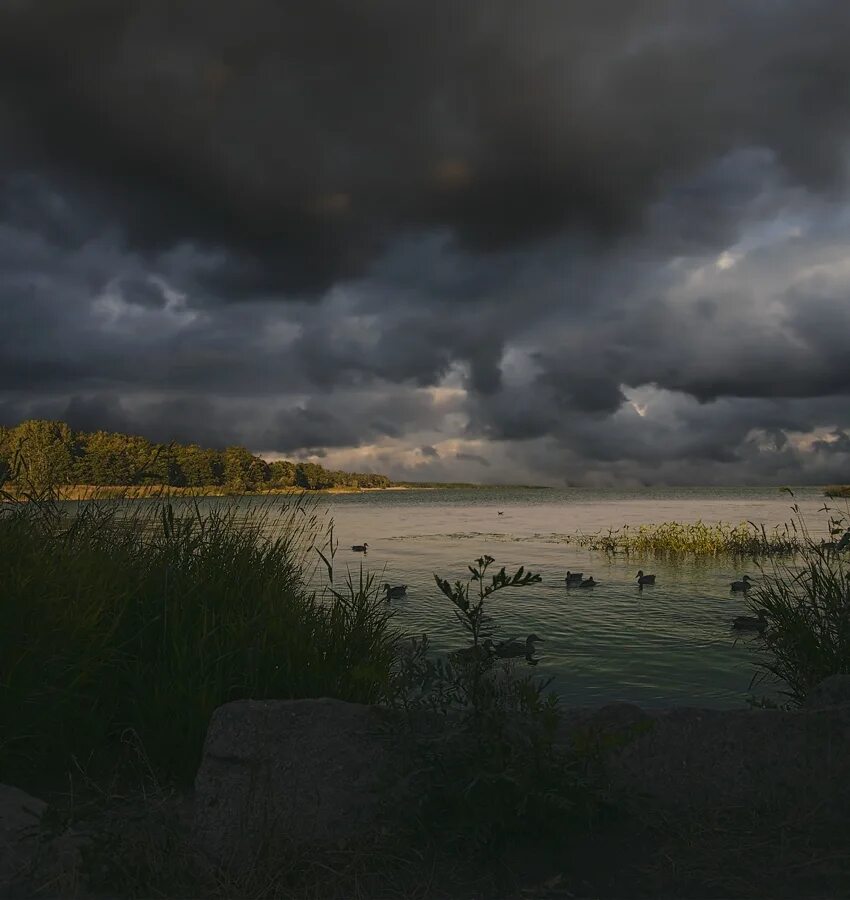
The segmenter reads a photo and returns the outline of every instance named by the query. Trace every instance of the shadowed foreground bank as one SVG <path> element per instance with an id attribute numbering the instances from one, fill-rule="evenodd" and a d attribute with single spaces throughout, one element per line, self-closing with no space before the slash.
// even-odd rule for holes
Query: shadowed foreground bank
<path id="1" fill-rule="evenodd" d="M 193 794 L 169 794 L 150 783 L 147 796 L 102 798 L 60 829 L 42 804 L 0 787 L 0 810 L 17 808 L 20 827 L 31 829 L 29 843 L 19 831 L 16 890 L 33 895 L 91 896 L 106 888 L 121 896 L 554 898 L 585 897 L 845 897 L 850 886 L 850 841 L 845 820 L 850 793 L 850 683 L 833 678 L 806 709 L 790 712 L 771 710 L 714 711 L 685 709 L 649 713 L 623 703 L 596 710 L 566 710 L 556 742 L 564 754 L 581 759 L 585 788 L 606 802 L 591 816 L 566 818 L 562 829 L 502 847 L 497 856 L 474 852 L 474 845 L 452 847 L 421 830 L 417 779 L 406 744 L 387 710 L 330 700 L 236 702 L 217 709 L 212 721 Z"/>

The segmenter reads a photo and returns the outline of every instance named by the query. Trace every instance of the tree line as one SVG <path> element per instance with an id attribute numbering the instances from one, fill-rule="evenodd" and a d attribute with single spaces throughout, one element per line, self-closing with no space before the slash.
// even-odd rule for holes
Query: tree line
<path id="1" fill-rule="evenodd" d="M 103 431 L 89 432 L 75 431 L 62 421 L 28 420 L 14 427 L 0 427 L 0 476 L 0 484 L 7 479 L 19 487 L 42 490 L 50 486 L 73 485 L 122 486 L 151 484 L 193 488 L 220 488 L 227 492 L 242 493 L 274 488 L 298 488 L 313 490 L 336 487 L 387 487 L 392 483 L 387 476 L 367 473 L 351 473 L 329 470 L 316 463 L 281 460 L 269 462 L 239 446 L 232 446 L 223 450 L 204 448 L 196 444 L 157 444 L 139 436 Z"/>

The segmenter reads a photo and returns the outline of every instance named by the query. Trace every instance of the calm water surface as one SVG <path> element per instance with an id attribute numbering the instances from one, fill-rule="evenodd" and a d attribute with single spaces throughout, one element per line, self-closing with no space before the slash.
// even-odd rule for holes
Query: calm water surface
<path id="1" fill-rule="evenodd" d="M 772 527 L 790 520 L 792 499 L 777 489 L 727 489 L 601 490 L 577 489 L 509 489 L 443 490 L 330 495 L 319 502 L 334 519 L 339 548 L 336 559 L 337 573 L 363 566 L 383 574 L 381 581 L 408 584 L 407 598 L 393 602 L 397 626 L 411 633 L 427 632 L 435 649 L 444 651 L 461 645 L 462 638 L 448 602 L 437 590 L 433 576 L 465 580 L 467 563 L 486 552 L 510 570 L 521 565 L 542 575 L 543 583 L 496 594 L 490 606 L 501 638 L 527 635 L 531 630 L 544 637 L 536 673 L 554 677 L 553 686 L 566 703 L 581 705 L 624 700 L 650 707 L 676 704 L 724 707 L 744 705 L 754 671 L 755 640 L 735 638 L 729 619 L 748 610 L 741 596 L 729 593 L 729 583 L 746 572 L 757 578 L 756 567 L 727 560 L 660 562 L 653 559 L 612 558 L 566 545 L 565 534 L 668 521 L 737 523 L 748 520 Z M 794 497 L 812 526 L 825 527 L 822 492 L 816 488 L 798 488 Z M 593 575 L 600 584 L 593 590 L 565 589 L 564 576 L 567 569 Z M 657 586 L 638 591 L 634 578 L 638 568 L 657 573 Z M 352 552 L 351 544 L 369 543 L 368 557 Z M 772 693 L 767 685 L 754 688 L 759 695 Z"/>

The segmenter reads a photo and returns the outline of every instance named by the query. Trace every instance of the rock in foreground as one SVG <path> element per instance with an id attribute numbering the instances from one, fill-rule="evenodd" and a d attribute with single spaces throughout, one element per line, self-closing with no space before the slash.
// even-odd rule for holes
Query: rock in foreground
<path id="1" fill-rule="evenodd" d="M 337 844 L 367 835 L 378 823 L 381 806 L 387 795 L 381 788 L 390 784 L 395 760 L 387 735 L 382 731 L 380 714 L 372 707 L 328 699 L 285 701 L 236 701 L 220 707 L 212 717 L 196 782 L 193 843 L 208 859 L 220 865 L 241 868 L 281 846 L 304 843 Z"/>
<path id="2" fill-rule="evenodd" d="M 682 708 L 639 714 L 624 715 L 625 704 L 603 709 L 582 719 L 571 731 L 577 747 L 593 746 L 600 751 L 609 785 L 629 794 L 640 796 L 658 808 L 690 810 L 697 814 L 717 809 L 775 803 L 789 808 L 802 803 L 850 808 L 850 705 L 807 710 L 721 710 Z M 615 726 L 616 718 L 622 719 L 622 727 Z"/>
<path id="3" fill-rule="evenodd" d="M 265 853 L 307 842 L 334 846 L 377 833 L 391 818 L 384 815 L 384 802 L 404 809 L 405 798 L 399 772 L 399 741 L 381 726 L 381 715 L 375 708 L 332 700 L 230 702 L 214 713 L 196 783 L 194 844 L 217 865 L 240 868 L 251 865 Z M 617 797 L 638 799 L 648 813 L 682 815 L 685 822 L 725 810 L 768 808 L 789 812 L 814 805 L 839 816 L 850 807 L 850 705 L 836 705 L 799 711 L 675 709 L 649 712 L 625 703 L 594 710 L 565 710 L 559 741 L 578 750 L 586 760 L 596 760 L 600 786 L 613 789 Z"/>

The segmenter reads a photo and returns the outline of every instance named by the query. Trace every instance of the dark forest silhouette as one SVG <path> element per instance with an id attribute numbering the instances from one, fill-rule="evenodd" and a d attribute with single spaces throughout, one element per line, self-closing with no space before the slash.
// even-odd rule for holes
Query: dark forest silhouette
<path id="1" fill-rule="evenodd" d="M 233 493 L 287 487 L 315 490 L 335 487 L 374 488 L 387 487 L 392 483 L 386 475 L 332 471 L 315 463 L 284 460 L 269 462 L 239 446 L 217 449 L 204 448 L 196 444 L 158 444 L 139 436 L 103 431 L 90 432 L 74 431 L 64 421 L 28 420 L 13 428 L 0 427 L 0 467 L 6 468 L 11 478 L 25 481 L 29 487 L 42 488 L 51 485 L 78 485 L 121 486 L 152 484 L 192 488 L 220 488 Z"/>

